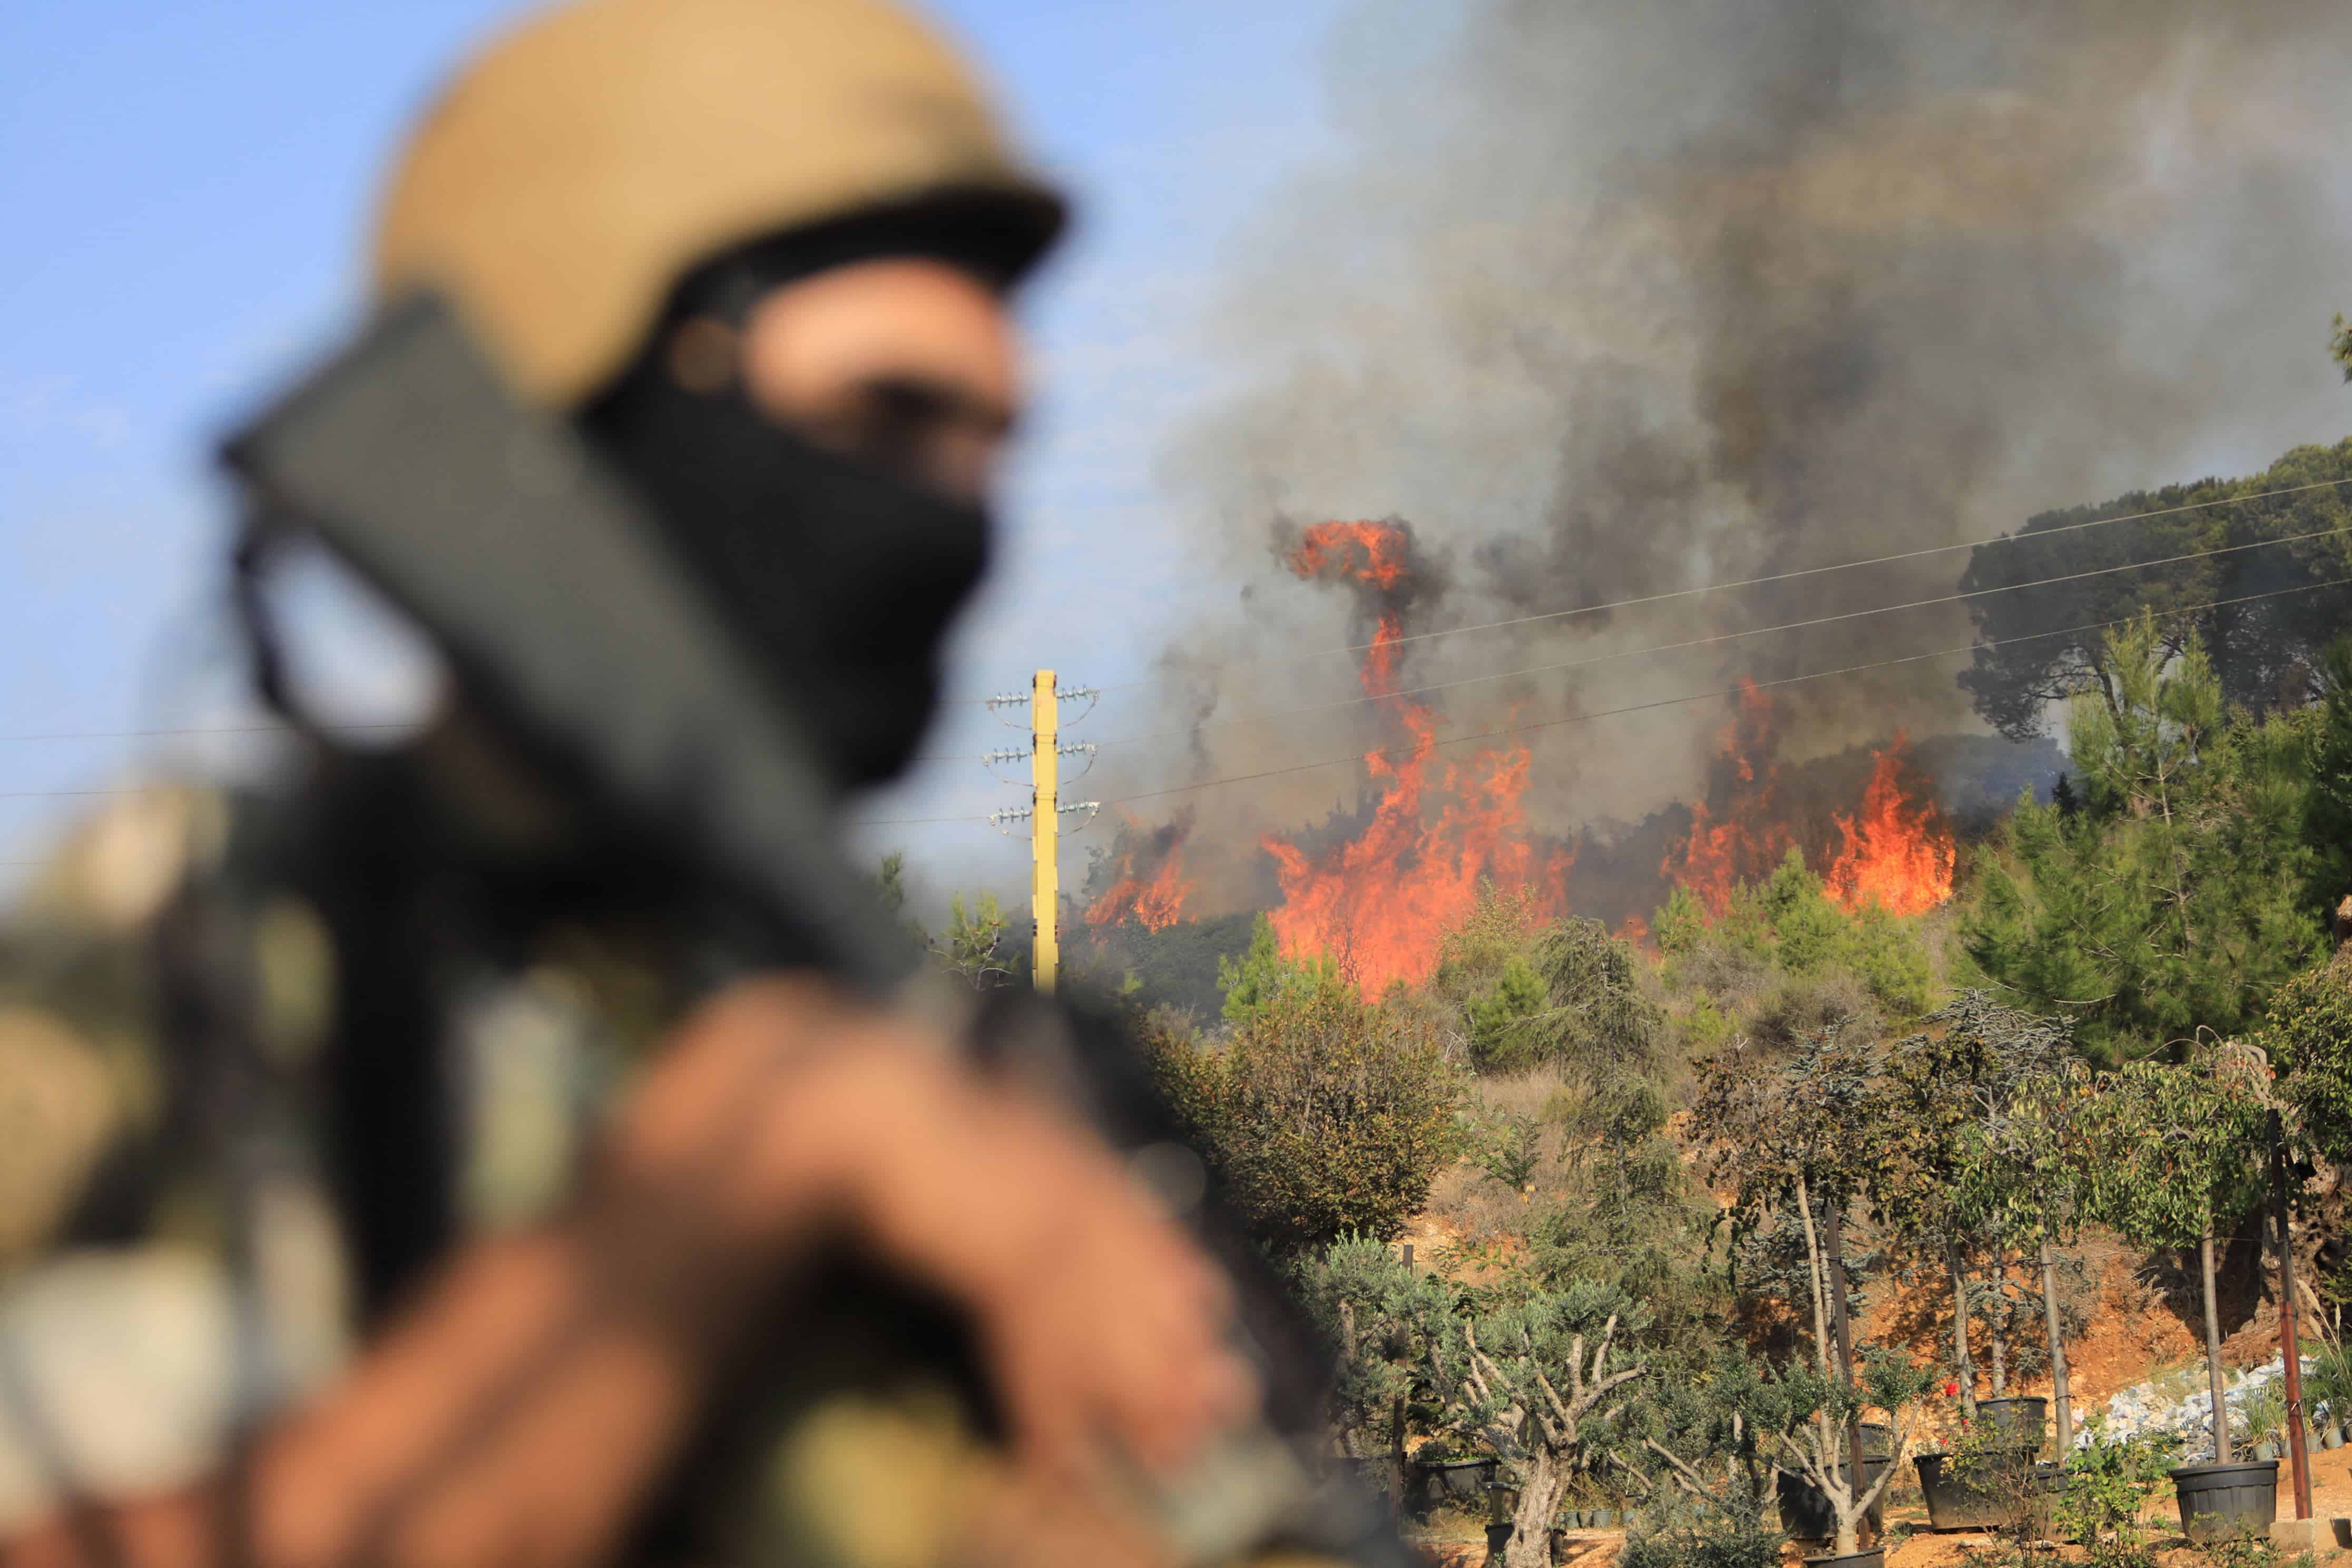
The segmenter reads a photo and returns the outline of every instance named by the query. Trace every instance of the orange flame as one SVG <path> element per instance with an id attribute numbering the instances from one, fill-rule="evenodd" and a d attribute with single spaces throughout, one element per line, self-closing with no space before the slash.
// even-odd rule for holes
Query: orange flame
<path id="1" fill-rule="evenodd" d="M 1089 926 L 1100 928 L 1131 918 L 1150 931 L 1160 931 L 1182 918 L 1183 905 L 1198 885 L 1183 877 L 1182 847 L 1191 825 L 1188 818 L 1181 818 L 1133 842 L 1129 833 L 1120 835 L 1126 846 L 1118 850 L 1113 880 L 1087 909 L 1085 918 Z M 1139 858 L 1147 864 L 1157 858 L 1157 868 L 1147 874 L 1138 871 Z M 1130 819 L 1129 830 L 1139 826 Z"/>
<path id="2" fill-rule="evenodd" d="M 1709 799 L 1693 803 L 1691 833 L 1678 852 L 1671 849 L 1661 866 L 1662 875 L 1689 889 L 1712 919 L 1727 914 L 1737 884 L 1761 880 L 1784 857 L 1794 840 L 1782 817 L 1778 782 L 1778 731 L 1772 699 L 1749 679 L 1741 678 L 1738 710 L 1720 736 Z M 1708 803 L 1727 797 L 1721 817 Z"/>
<path id="3" fill-rule="evenodd" d="M 1866 785 L 1859 818 L 1840 814 L 1834 818 L 1843 842 L 1823 879 L 1829 896 L 1851 913 L 1874 901 L 1895 915 L 1916 915 L 1942 904 L 1952 895 L 1956 854 L 1954 837 L 1933 801 L 1908 793 L 1902 784 L 1908 742 L 1899 731 L 1891 746 L 1874 753 L 1874 768 Z"/>
<path id="4" fill-rule="evenodd" d="M 1409 739 L 1405 744 L 1374 749 L 1364 757 L 1368 773 L 1385 786 L 1360 836 L 1318 857 L 1276 836 L 1260 841 L 1275 860 L 1283 902 L 1269 916 L 1286 952 L 1331 953 L 1368 999 L 1396 981 L 1421 982 L 1433 971 L 1442 938 L 1474 910 L 1482 879 L 1509 892 L 1530 891 L 1548 910 L 1561 908 L 1572 853 L 1562 849 L 1542 857 L 1528 837 L 1523 803 L 1531 755 L 1520 745 L 1435 767 L 1434 714 L 1397 692 L 1396 674 L 1402 633 L 1400 597 L 1412 587 L 1409 533 L 1395 522 L 1330 521 L 1309 528 L 1287 562 L 1299 577 L 1337 579 L 1368 590 L 1375 605 L 1375 631 L 1359 672 L 1364 689 L 1381 702 Z"/>

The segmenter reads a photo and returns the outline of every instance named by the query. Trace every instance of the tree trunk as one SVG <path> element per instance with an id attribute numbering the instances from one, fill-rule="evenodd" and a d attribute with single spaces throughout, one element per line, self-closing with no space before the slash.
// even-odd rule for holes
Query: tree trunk
<path id="1" fill-rule="evenodd" d="M 1960 1250 L 1956 1242 L 1947 1242 L 1947 1259 L 1952 1283 L 1955 1307 L 1954 1341 L 1959 1394 L 1964 1416 L 1973 1418 L 1975 1412 L 1975 1372 L 1970 1356 L 1969 1282 L 1963 1268 Z"/>
<path id="2" fill-rule="evenodd" d="M 1800 1213 L 1807 1256 L 1809 1281 L 1811 1289 L 1813 1332 L 1818 1371 L 1825 1380 L 1832 1376 L 1832 1366 L 1831 1353 L 1822 1254 L 1812 1214 L 1808 1184 L 1801 1172 L 1795 1178 L 1795 1195 Z"/>
<path id="3" fill-rule="evenodd" d="M 1826 1234 L 1826 1270 L 1832 1319 L 1836 1342 L 1838 1376 L 1851 1386 L 1854 1381 L 1853 1363 L 1846 1274 L 1844 1268 L 1842 1217 L 1834 1195 L 1826 1197 L 1822 1205 Z M 1861 1462 L 1861 1413 L 1858 1406 L 1849 1414 L 1844 1436 L 1847 1459 L 1846 1481 L 1850 1497 L 1858 1500 L 1864 1485 L 1864 1467 Z"/>
<path id="4" fill-rule="evenodd" d="M 2006 1394 L 2006 1247 L 1996 1246 L 1993 1254 L 1993 1278 L 1994 1298 L 1990 1321 L 1990 1383 L 1992 1397 L 1999 1399 Z"/>
<path id="5" fill-rule="evenodd" d="M 1391 1519 L 1400 1521 L 1403 1518 L 1406 1483 L 1405 1416 L 1405 1399 L 1398 1394 L 1391 1403 L 1387 1494 Z"/>
<path id="6" fill-rule="evenodd" d="M 2212 1405 L 2213 1461 L 2218 1464 L 2231 1462 L 2231 1453 L 2227 1407 L 2224 1399 L 2224 1387 L 2215 1279 L 2213 1223 L 2210 1210 L 2204 1215 L 2200 1241 L 2200 1258 L 2209 1386 Z"/>
<path id="7" fill-rule="evenodd" d="M 2057 1302 L 2053 1251 L 2046 1235 L 2040 1243 L 2040 1262 L 2052 1374 L 2057 1458 L 2062 1464 L 2071 1450 L 2073 1429 L 2071 1412 L 2068 1367 Z"/>
<path id="8" fill-rule="evenodd" d="M 1808 1184 L 1801 1170 L 1795 1177 L 1795 1196 L 1799 1206 L 1806 1250 L 1812 1306 L 1814 1339 L 1819 1372 L 1825 1383 L 1832 1378 L 1822 1254 L 1811 1210 Z M 1816 1414 L 1815 1421 L 1827 1453 L 1835 1455 L 1827 1409 Z"/>
<path id="9" fill-rule="evenodd" d="M 1503 1568 L 1550 1568 L 1550 1531 L 1568 1479 L 1568 1468 L 1561 1457 L 1538 1446 L 1524 1466 L 1517 1507 L 1512 1517 L 1513 1533 L 1503 1553 Z"/>

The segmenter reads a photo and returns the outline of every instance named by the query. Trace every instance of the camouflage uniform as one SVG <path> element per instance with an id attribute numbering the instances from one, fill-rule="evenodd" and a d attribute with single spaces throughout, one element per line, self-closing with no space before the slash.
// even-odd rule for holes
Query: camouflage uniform
<path id="1" fill-rule="evenodd" d="M 320 1105 L 337 1012 L 338 957 L 325 921 L 276 863 L 288 840 L 275 805 L 180 784 L 130 792 L 76 832 L 31 883 L 0 941 L 0 1534 L 26 1526 L 75 1496 L 117 1500 L 181 1489 L 222 1468 L 240 1426 L 290 1405 L 334 1379 L 365 1333 L 348 1225 L 338 1211 Z M 941 1560 L 996 1469 L 950 1362 L 952 1330 L 927 1303 L 864 1279 L 781 1321 L 758 1388 L 705 1438 L 690 1495 L 675 1497 L 638 1555 L 910 1568 Z M 564 923 L 538 933 L 513 963 L 488 962 L 442 976 L 441 1059 L 457 1104 L 451 1178 L 457 1237 L 542 1219 L 565 1201 L 596 1114 L 666 1024 L 677 984 L 643 938 Z M 929 1331 L 938 1355 L 908 1357 Z"/>

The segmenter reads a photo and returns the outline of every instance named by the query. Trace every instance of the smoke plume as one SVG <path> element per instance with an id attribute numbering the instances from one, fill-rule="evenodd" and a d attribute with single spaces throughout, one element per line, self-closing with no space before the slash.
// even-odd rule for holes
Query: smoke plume
<path id="1" fill-rule="evenodd" d="M 1390 739 L 1380 703 L 1292 710 L 1360 697 L 1349 605 L 1284 566 L 1303 526 L 1324 519 L 1405 518 L 1419 565 L 1395 681 L 1438 712 L 1441 735 L 1663 703 L 1530 732 L 1529 820 L 1561 836 L 1698 792 L 1732 704 L 1673 698 L 1966 644 L 1969 622 L 1958 605 L 1850 619 L 1637 658 L 1612 655 L 1951 593 L 1966 553 L 1444 637 L 1423 634 L 1964 542 L 2016 528 L 2032 512 L 2222 468 L 2254 468 L 2294 442 L 2340 436 L 2346 409 L 2324 352 L 2329 310 L 2352 303 L 2351 21 L 2339 0 L 1489 0 L 1455 6 L 1363 0 L 1334 41 L 1328 84 L 1342 149 L 1334 166 L 1296 183 L 1249 235 L 1223 328 L 1237 388 L 1173 444 L 1166 468 L 1236 592 L 1166 656 L 1165 724 L 1210 726 L 1106 758 L 1106 795 L 1338 759 Z M 1771 689 L 1792 755 L 1975 727 L 1948 658 Z M 1286 772 L 1195 795 L 1186 865 L 1229 900 L 1263 895 L 1259 837 L 1357 808 L 1360 769 Z"/>

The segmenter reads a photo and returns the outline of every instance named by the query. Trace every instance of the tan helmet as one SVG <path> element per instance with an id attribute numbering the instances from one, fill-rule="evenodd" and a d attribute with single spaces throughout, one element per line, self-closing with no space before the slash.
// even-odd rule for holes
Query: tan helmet
<path id="1" fill-rule="evenodd" d="M 1050 244 L 1061 223 L 1060 200 L 1016 161 L 980 85 L 950 47 L 887 0 L 573 0 L 526 23 L 465 68 L 425 119 L 396 168 L 381 209 L 373 264 L 379 300 L 429 284 L 449 296 L 521 393 L 548 405 L 573 406 L 609 380 L 635 351 L 676 283 L 696 265 L 728 248 L 781 231 L 935 198 L 982 199 L 1018 269 Z"/>

